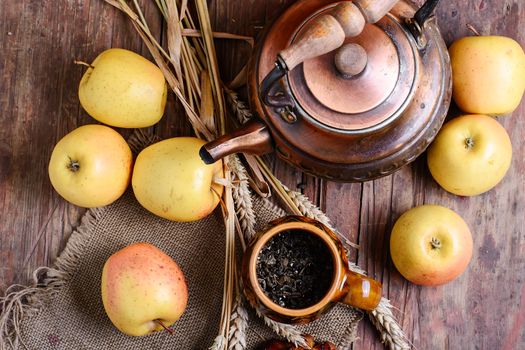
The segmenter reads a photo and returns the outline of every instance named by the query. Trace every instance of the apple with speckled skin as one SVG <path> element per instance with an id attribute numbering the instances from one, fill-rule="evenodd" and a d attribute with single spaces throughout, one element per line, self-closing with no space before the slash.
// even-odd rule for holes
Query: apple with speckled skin
<path id="1" fill-rule="evenodd" d="M 465 221 L 456 213 L 450 209 L 442 206 L 426 204 L 413 208 L 404 213 L 394 224 L 390 240 L 390 250 L 392 259 L 396 268 L 407 280 L 419 285 L 435 286 L 447 283 L 455 279 L 465 271 L 472 257 L 473 247 L 473 239 L 469 228 Z"/>
<path id="2" fill-rule="evenodd" d="M 101 290 L 103 305 L 108 316 L 117 329 L 128 335 L 135 336 L 142 336 L 171 327 L 182 315 L 188 302 L 188 290 L 183 272 L 174 260 L 158 248 L 148 243 L 137 243 L 124 248 L 110 256 L 104 266 L 102 274 Z"/>
<path id="3" fill-rule="evenodd" d="M 82 106 L 90 116 L 103 123 L 112 126 L 126 128 L 142 128 L 156 124 L 164 114 L 167 97 L 167 84 L 161 70 L 154 64 L 145 58 L 131 51 L 117 48 L 112 48 L 103 52 L 89 65 L 80 82 L 78 94 Z"/>
<path id="4" fill-rule="evenodd" d="M 198 152 L 206 142 L 194 137 L 176 137 L 161 141 L 150 146 L 141 151 L 136 160 L 132 176 L 132 187 L 137 201 L 146 209 L 156 215 L 172 221 L 188 222 L 202 219 L 212 213 L 219 203 L 223 190 L 223 185 L 217 183 L 215 179 L 224 177 L 222 160 L 212 164 L 205 164 Z"/>
<path id="5" fill-rule="evenodd" d="M 48 168 L 49 178 L 54 189 L 66 200 L 78 206 L 89 208 L 105 206 L 110 204 L 122 196 L 129 184 L 133 165 L 133 158 L 130 148 L 124 139 L 118 132 L 107 126 L 91 124 L 82 126 L 72 131 L 61 139 L 53 149 Z"/>
<path id="6" fill-rule="evenodd" d="M 525 53 L 520 44 L 511 38 L 500 36 L 475 36 L 462 38 L 454 42 L 449 49 L 453 81 L 453 97 L 458 106 L 465 112 L 473 114 L 502 115 L 512 113 L 519 105 L 525 90 Z"/>

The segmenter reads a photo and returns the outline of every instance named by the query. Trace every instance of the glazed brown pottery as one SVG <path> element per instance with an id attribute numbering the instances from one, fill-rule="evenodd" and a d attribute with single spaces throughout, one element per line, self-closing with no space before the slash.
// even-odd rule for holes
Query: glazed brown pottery
<path id="1" fill-rule="evenodd" d="M 320 222 L 301 216 L 287 216 L 270 223 L 268 228 L 259 234 L 252 240 L 243 257 L 242 268 L 242 282 L 244 293 L 251 304 L 267 316 L 279 322 L 300 324 L 309 322 L 317 318 L 324 312 L 339 302 L 366 310 L 374 310 L 381 299 L 381 284 L 375 280 L 349 270 L 345 249 L 340 241 L 334 233 Z M 320 238 L 332 257 L 329 262 L 333 265 L 332 274 L 326 294 L 317 302 L 313 305 L 300 309 L 285 308 L 275 303 L 266 295 L 258 281 L 257 268 L 257 262 L 263 248 L 272 238 L 281 233 L 292 235 L 297 232 L 307 233 Z"/>
<path id="2" fill-rule="evenodd" d="M 415 6 L 407 0 L 364 0 L 344 1 L 322 0 L 302 0 L 294 3 L 267 30 L 263 38 L 259 42 L 249 65 L 248 84 L 251 107 L 259 116 L 234 133 L 222 137 L 201 148 L 201 156 L 205 162 L 211 163 L 229 154 L 237 152 L 264 154 L 275 150 L 279 156 L 307 173 L 337 181 L 364 181 L 390 174 L 402 166 L 412 161 L 426 149 L 441 127 L 450 103 L 451 91 L 451 72 L 448 53 L 432 13 L 439 0 L 428 0 L 417 12 Z"/>

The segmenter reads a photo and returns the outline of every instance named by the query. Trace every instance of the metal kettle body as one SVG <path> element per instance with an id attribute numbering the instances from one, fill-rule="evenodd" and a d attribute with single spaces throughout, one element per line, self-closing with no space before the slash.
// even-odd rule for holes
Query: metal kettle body
<path id="1" fill-rule="evenodd" d="M 210 163 L 232 153 L 264 154 L 275 150 L 278 156 L 309 174 L 334 181 L 351 182 L 365 181 L 387 175 L 416 159 L 428 146 L 443 124 L 451 100 L 451 70 L 447 49 L 432 14 L 438 0 L 428 0 L 418 11 L 414 5 L 403 0 L 361 0 L 336 2 L 329 0 L 303 0 L 295 3 L 284 12 L 266 32 L 253 53 L 248 70 L 250 106 L 259 116 L 237 130 L 203 146 L 201 156 L 205 162 Z"/>

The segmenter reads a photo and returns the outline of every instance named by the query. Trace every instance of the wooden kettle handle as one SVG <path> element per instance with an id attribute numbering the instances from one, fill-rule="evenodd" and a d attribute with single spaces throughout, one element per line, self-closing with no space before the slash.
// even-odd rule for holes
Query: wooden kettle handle
<path id="1" fill-rule="evenodd" d="M 316 57 L 332 51 L 342 46 L 346 37 L 351 37 L 359 35 L 362 31 L 366 22 L 375 23 L 385 15 L 395 4 L 399 0 L 354 0 L 354 2 L 348 1 L 341 2 L 337 5 L 329 12 L 318 17 L 312 22 L 298 41 L 279 53 L 279 55 L 286 65 L 287 70 L 291 70 L 301 63 L 308 59 Z"/>

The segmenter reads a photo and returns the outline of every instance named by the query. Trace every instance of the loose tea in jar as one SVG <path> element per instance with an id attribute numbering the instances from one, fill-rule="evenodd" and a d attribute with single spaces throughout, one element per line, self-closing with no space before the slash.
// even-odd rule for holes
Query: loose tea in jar
<path id="1" fill-rule="evenodd" d="M 256 270 L 258 283 L 263 291 L 275 304 L 288 309 L 303 309 L 318 303 L 328 292 L 333 281 L 334 263 L 330 251 L 323 240 L 314 234 L 301 230 L 288 230 L 280 233 L 271 238 L 261 250 L 257 258 Z"/>
<path id="2" fill-rule="evenodd" d="M 247 247 L 242 262 L 242 286 L 244 294 L 251 305 L 264 315 L 278 322 L 298 324 L 304 324 L 315 320 L 337 303 L 342 303 L 369 311 L 376 309 L 381 297 L 381 284 L 376 280 L 354 272 L 349 269 L 345 249 L 335 233 L 320 222 L 303 216 L 286 216 L 271 222 L 265 230 L 258 233 Z"/>

